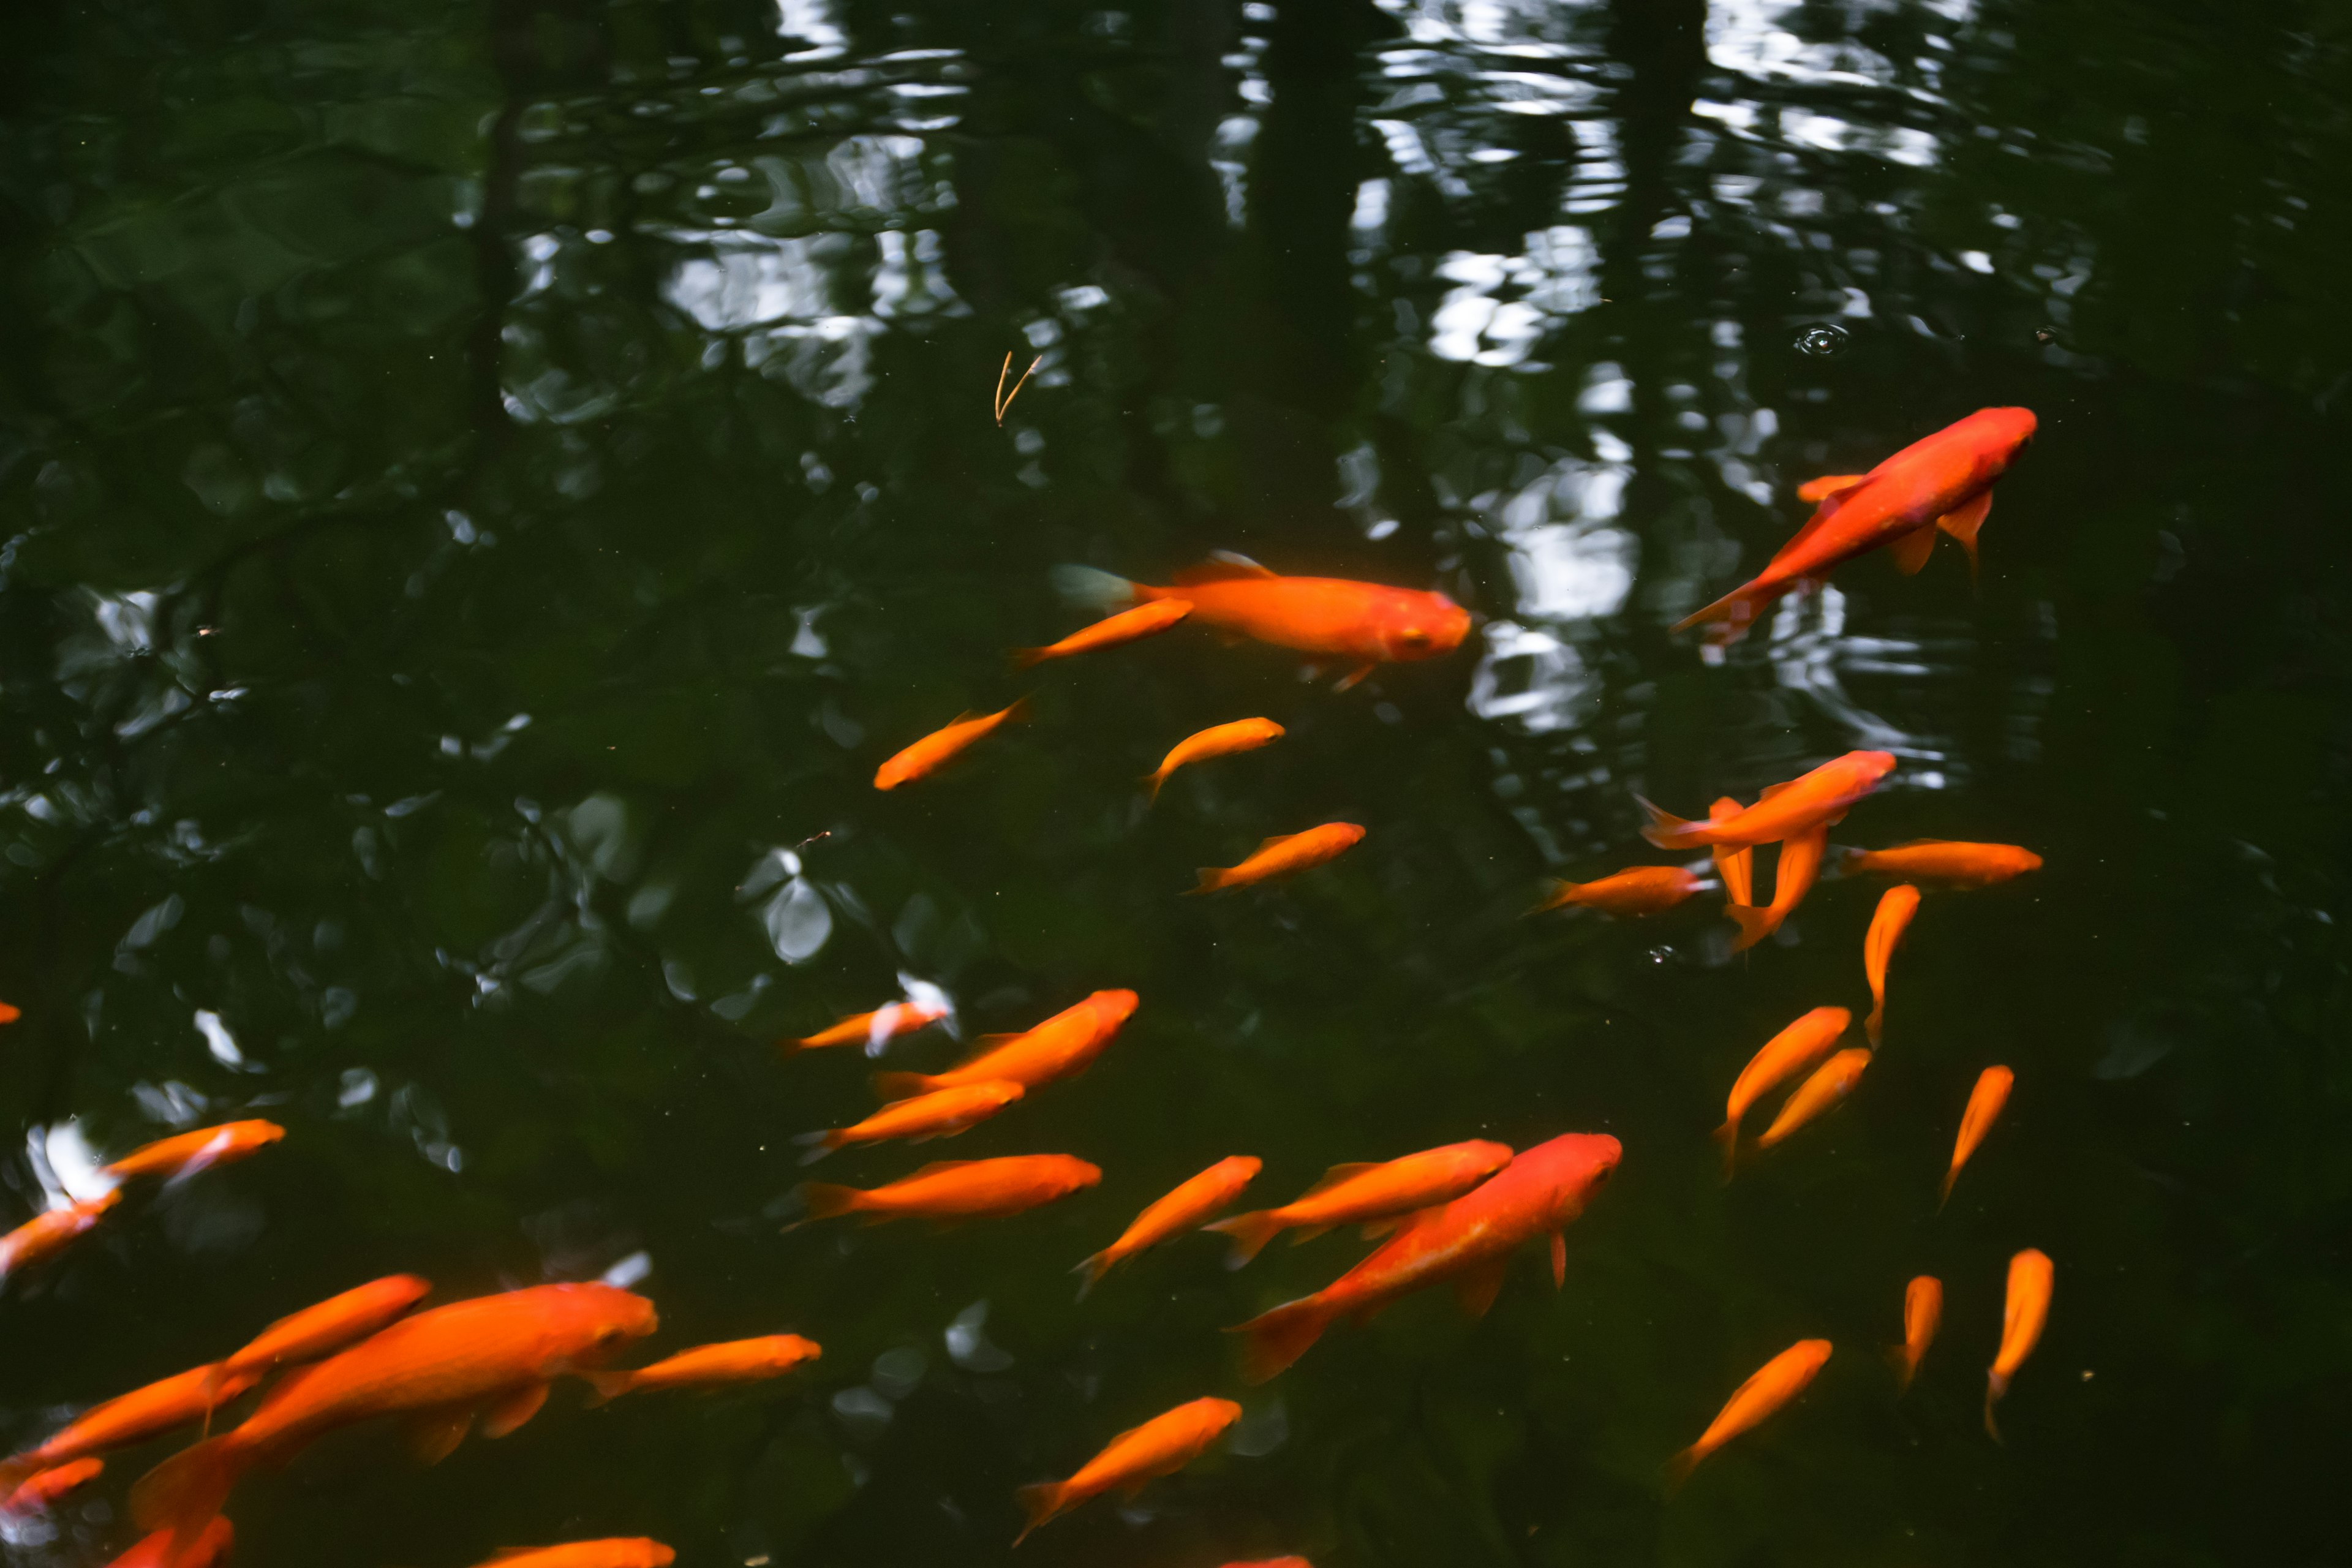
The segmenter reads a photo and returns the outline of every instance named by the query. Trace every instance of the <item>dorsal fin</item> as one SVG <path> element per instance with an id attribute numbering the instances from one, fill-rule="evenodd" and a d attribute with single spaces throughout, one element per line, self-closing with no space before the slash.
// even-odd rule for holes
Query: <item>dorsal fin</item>
<path id="1" fill-rule="evenodd" d="M 1791 787 L 1798 782 L 1792 780 L 1765 786 L 1761 791 L 1759 797 L 1759 804 Z"/>
<path id="2" fill-rule="evenodd" d="M 1259 563 L 1234 552 L 1215 550 L 1203 562 L 1178 572 L 1172 579 L 1179 586 L 1208 582 L 1252 578 L 1271 579 L 1278 575 Z"/>
<path id="3" fill-rule="evenodd" d="M 1796 495 L 1801 501 L 1817 503 L 1845 494 L 1864 483 L 1870 476 L 1864 475 L 1826 475 L 1806 481 L 1798 488 Z"/>
<path id="4" fill-rule="evenodd" d="M 1381 1162 L 1335 1163 L 1300 1197 L 1310 1196 L 1379 1168 Z"/>
<path id="5" fill-rule="evenodd" d="M 957 1161 L 934 1162 L 920 1168 L 909 1175 L 889 1184 L 895 1185 L 916 1180 L 944 1174 L 973 1165 L 982 1162 L 967 1160 Z"/>
<path id="6" fill-rule="evenodd" d="M 1297 837 L 1297 834 L 1272 836 L 1263 840 L 1252 852 L 1253 856 L 1265 853 Z"/>
<path id="7" fill-rule="evenodd" d="M 958 1059 L 957 1066 L 968 1066 L 1014 1040 L 1022 1037 L 1027 1031 L 1017 1031 L 1007 1033 L 992 1033 L 978 1037 L 964 1055 Z"/>

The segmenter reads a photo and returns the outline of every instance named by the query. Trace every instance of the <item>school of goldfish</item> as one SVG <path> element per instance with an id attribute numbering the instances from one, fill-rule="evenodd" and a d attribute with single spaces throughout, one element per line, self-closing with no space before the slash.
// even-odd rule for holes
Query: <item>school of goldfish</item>
<path id="1" fill-rule="evenodd" d="M 267 1324 L 243 1347 L 89 1408 L 37 1445 L 0 1462 L 0 1521 L 41 1512 L 102 1476 L 110 1451 L 190 1428 L 198 1437 L 130 1489 L 130 1515 L 140 1534 L 114 1567 L 199 1568 L 226 1562 L 236 1534 L 225 1512 L 244 1477 L 284 1466 L 326 1434 L 369 1422 L 396 1425 L 419 1459 L 437 1463 L 474 1433 L 495 1440 L 532 1420 L 564 1379 L 586 1384 L 585 1405 L 674 1390 L 726 1388 L 789 1375 L 823 1355 L 817 1342 L 790 1331 L 691 1347 L 632 1368 L 613 1364 L 659 1330 L 653 1301 L 610 1283 L 543 1284 L 424 1307 L 431 1283 L 406 1273 L 365 1283 Z M 2018 846 L 1937 839 L 1869 850 L 1832 846 L 1829 835 L 1896 772 L 1894 754 L 1860 750 L 1688 819 L 1639 799 L 1650 845 L 1704 859 L 1628 868 L 1551 888 L 1529 914 L 1580 908 L 1619 920 L 1657 916 L 1717 887 L 1738 952 L 1769 940 L 1822 879 L 1891 878 L 1864 938 L 1864 1045 L 1848 1046 L 1855 1016 L 1845 1005 L 1815 1005 L 1762 1043 L 1728 1089 L 1718 1142 L 1726 1181 L 1734 1179 L 1748 1117 L 1782 1094 L 1749 1158 L 1780 1150 L 1863 1089 L 1886 1031 L 1895 960 L 1930 889 L 1979 889 L 2038 869 L 2041 858 Z M 1492 1306 L 1521 1247 L 1542 1239 L 1556 1290 L 1568 1278 L 1566 1230 L 1605 1190 L 1624 1152 L 1614 1136 L 1567 1131 L 1523 1151 L 1480 1139 L 1333 1169 L 1289 1202 L 1229 1215 L 1262 1167 L 1256 1156 L 1224 1154 L 1151 1204 L 1076 1268 L 1081 1300 L 1110 1271 L 1195 1231 L 1224 1236 L 1236 1270 L 1286 1231 L 1297 1242 L 1349 1226 L 1378 1245 L 1325 1287 L 1234 1326 L 1243 1383 L 1273 1379 L 1343 1319 L 1360 1323 L 1402 1297 L 1444 1283 L 1473 1317 Z M 1223 554 L 1159 587 L 1067 566 L 1057 585 L 1107 616 L 1046 646 L 1013 650 L 1015 668 L 1106 651 L 1191 625 L 1302 654 L 1351 688 L 1381 664 L 1437 658 L 1462 645 L 1472 617 L 1443 595 L 1336 579 L 1286 576 Z M 1860 474 L 1823 477 L 1797 492 L 1817 510 L 1759 574 L 1680 624 L 1735 638 L 1774 600 L 1881 546 L 1906 574 L 1921 569 L 1941 534 L 1960 543 L 1974 571 L 1992 488 L 2035 431 L 2026 409 L 1983 409 Z M 1018 1032 L 984 1037 L 945 1071 L 876 1073 L 878 1110 L 850 1126 L 803 1134 L 806 1162 L 846 1147 L 952 1137 L 1090 1068 L 1142 1005 L 1134 990 L 1103 989 Z M 1045 1152 L 930 1163 L 872 1188 L 803 1183 L 796 1227 L 852 1215 L 863 1222 L 1000 1220 L 1097 1186 L 1104 1172 L 1072 1154 Z M 105 1191 L 42 1214 L 0 1239 L 0 1282 L 70 1246 L 144 1183 L 177 1184 L 269 1148 L 285 1130 L 252 1120 L 185 1132 L 131 1151 L 104 1167 Z M 1205 1454 L 1243 1414 L 1237 1402 L 1209 1394 L 1116 1434 L 1066 1478 L 1019 1489 L 1020 1539 L 1106 1492 L 1129 1493 Z M 1739 1385 L 1689 1447 L 1663 1463 L 1670 1491 L 1707 1458 L 1797 1400 L 1832 1356 L 1831 1341 L 1812 1337 L 1780 1352 Z M 2053 1297 L 2053 1261 L 2029 1246 L 2011 1260 L 1998 1353 L 1985 1378 L 1984 1427 L 2040 1342 Z M 1202 868 L 1194 894 L 1233 889 L 1311 872 L 1364 841 L 1363 826 L 1332 821 L 1267 839 L 1233 865 Z M 966 714 L 889 755 L 874 774 L 877 792 L 917 785 L 1030 714 L 1025 697 L 989 715 Z M 907 996 L 782 1044 L 792 1053 L 855 1045 L 874 1056 L 953 1016 L 937 998 Z M 1240 717 L 1177 741 L 1141 787 L 1154 800 L 1173 773 L 1275 744 L 1285 731 L 1266 718 Z M 490 1560 L 505 1568 L 638 1568 L 674 1561 L 661 1542 L 631 1537 L 508 1549 Z M 1987 1064 L 1961 1110 L 1938 1206 L 1993 1132 L 2015 1082 L 2008 1066 Z M 1903 1290 L 1900 1342 L 1886 1352 L 1900 1394 L 1920 1371 L 1944 1317 L 1943 1282 L 1921 1274 Z M 1757 903 L 1756 851 L 1777 844 L 1770 900 Z M 1225 1568 L 1309 1568 L 1296 1555 Z"/>

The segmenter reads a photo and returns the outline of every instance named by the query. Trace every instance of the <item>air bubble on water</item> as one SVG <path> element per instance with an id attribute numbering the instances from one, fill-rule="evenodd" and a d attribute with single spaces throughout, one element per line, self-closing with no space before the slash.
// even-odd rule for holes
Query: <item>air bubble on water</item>
<path id="1" fill-rule="evenodd" d="M 1843 353 L 1851 344 L 1851 334 L 1844 330 L 1832 324 L 1818 323 L 1803 329 L 1796 337 L 1794 346 L 1802 353 L 1816 357 L 1833 357 Z"/>
<path id="2" fill-rule="evenodd" d="M 1661 946 L 1649 950 L 1647 956 L 1654 964 L 1663 964 L 1670 961 L 1674 954 L 1674 949 L 1670 946 Z"/>

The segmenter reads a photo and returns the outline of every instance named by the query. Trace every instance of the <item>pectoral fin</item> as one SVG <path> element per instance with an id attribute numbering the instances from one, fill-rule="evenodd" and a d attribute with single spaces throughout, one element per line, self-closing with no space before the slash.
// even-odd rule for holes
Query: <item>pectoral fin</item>
<path id="1" fill-rule="evenodd" d="M 1932 552 L 1937 535 L 1936 526 L 1922 526 L 1896 539 L 1888 546 L 1889 553 L 1898 570 L 1906 574 L 1914 574 L 1923 568 Z"/>
<path id="2" fill-rule="evenodd" d="M 463 1440 L 474 1421 L 475 1410 L 471 1405 L 440 1406 L 415 1413 L 405 1423 L 405 1437 L 411 1452 L 421 1463 L 433 1466 L 447 1457 Z"/>
<path id="3" fill-rule="evenodd" d="M 1465 1313 L 1474 1318 L 1482 1318 L 1492 1307 L 1499 1293 L 1507 1271 L 1507 1258 L 1497 1258 L 1477 1266 L 1459 1278 L 1455 1286 L 1457 1301 Z"/>
<path id="4" fill-rule="evenodd" d="M 1979 563 L 1977 535 L 1988 515 L 1991 500 L 1991 491 L 1988 489 L 1972 500 L 1938 519 L 1937 527 L 1958 542 L 1968 554 L 1973 581 L 1976 575 Z"/>
<path id="5" fill-rule="evenodd" d="M 1332 689 L 1335 693 L 1344 692 L 1350 689 L 1372 673 L 1376 666 L 1370 662 L 1357 667 L 1335 683 Z"/>
<path id="6" fill-rule="evenodd" d="M 1550 1258 L 1556 1290 L 1564 1287 L 1567 1260 L 1564 1234 L 1555 1230 L 1550 1238 Z"/>
<path id="7" fill-rule="evenodd" d="M 549 1384 L 542 1382 L 526 1384 L 501 1396 L 486 1408 L 481 1418 L 481 1431 L 484 1437 L 495 1439 L 508 1435 L 530 1420 L 545 1404 L 550 1389 Z"/>

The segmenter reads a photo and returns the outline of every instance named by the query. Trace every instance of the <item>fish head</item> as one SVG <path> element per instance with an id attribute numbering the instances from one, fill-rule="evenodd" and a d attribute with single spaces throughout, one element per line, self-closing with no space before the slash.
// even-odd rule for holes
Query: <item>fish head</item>
<path id="1" fill-rule="evenodd" d="M 1608 1184 L 1620 1160 L 1622 1147 L 1615 1137 L 1604 1134 L 1570 1133 L 1559 1136 L 1519 1153 L 1497 1181 L 1513 1180 L 1524 1173 L 1540 1183 L 1546 1200 L 1560 1223 L 1577 1216 L 1588 1201 Z"/>
<path id="2" fill-rule="evenodd" d="M 1994 465 L 1996 470 L 2004 469 L 2014 458 L 2033 438 L 2039 424 L 2036 416 L 2029 408 L 2008 406 L 1981 409 L 1968 420 L 1979 452 Z"/>
<path id="3" fill-rule="evenodd" d="M 649 1335 L 658 1328 L 658 1316 L 653 1302 L 642 1296 L 613 1286 L 590 1282 L 554 1287 L 563 1294 L 551 1310 L 551 1329 L 562 1337 L 579 1342 L 583 1357 L 616 1351 L 631 1341 Z"/>
<path id="4" fill-rule="evenodd" d="M 1403 662 L 1433 658 L 1452 651 L 1460 645 L 1473 625 L 1469 613 L 1441 592 L 1402 593 L 1384 607 L 1379 634 L 1383 655 L 1390 661 Z"/>
<path id="5" fill-rule="evenodd" d="M 1099 1022 L 1106 1027 L 1114 1027 L 1124 1024 L 1133 1014 L 1139 1004 L 1139 996 L 1133 989 L 1105 990 L 1094 994 L 1087 999 Z"/>

